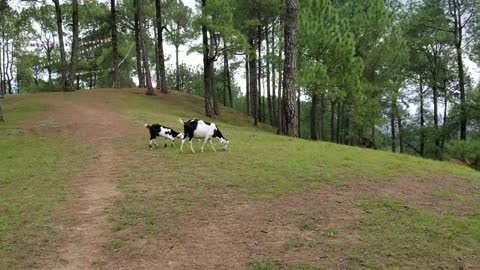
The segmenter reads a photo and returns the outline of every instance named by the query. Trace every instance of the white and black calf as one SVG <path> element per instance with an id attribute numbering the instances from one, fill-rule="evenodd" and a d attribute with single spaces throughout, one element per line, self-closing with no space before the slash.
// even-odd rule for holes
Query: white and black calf
<path id="1" fill-rule="evenodd" d="M 145 125 L 146 128 L 149 129 L 150 136 L 149 145 L 151 149 L 153 143 L 157 148 L 158 146 L 155 140 L 158 137 L 163 137 L 165 140 L 165 148 L 167 148 L 167 141 L 171 141 L 171 147 L 173 147 L 174 142 L 175 138 L 183 139 L 183 133 L 180 133 L 168 127 L 167 127 L 157 124 L 150 125 L 146 124 Z"/>
<path id="2" fill-rule="evenodd" d="M 215 124 L 201 120 L 193 119 L 186 121 L 179 119 L 179 121 L 184 127 L 184 137 L 181 144 L 181 152 L 183 152 L 183 146 L 186 139 L 188 138 L 190 143 L 190 148 L 193 153 L 195 152 L 192 143 L 194 138 L 200 139 L 204 139 L 201 150 L 203 152 L 205 144 L 209 142 L 211 146 L 213 151 L 216 151 L 211 140 L 213 138 L 219 139 L 220 144 L 223 150 L 227 149 L 229 142 L 222 134 Z"/>

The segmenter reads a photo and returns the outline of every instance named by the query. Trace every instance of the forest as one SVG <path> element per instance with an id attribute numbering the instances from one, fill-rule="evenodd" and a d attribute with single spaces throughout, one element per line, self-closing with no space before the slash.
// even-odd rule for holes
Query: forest
<path id="1" fill-rule="evenodd" d="M 360 140 L 366 140 L 380 149 L 442 160 L 455 159 L 475 168 L 480 167 L 480 0 L 374 0 L 366 1 L 332 0 L 206 0 L 197 1 L 163 0 L 98 1 L 94 0 L 49 1 L 35 0 L 12 1 L 0 0 L 0 121 L 8 121 L 9 115 L 2 114 L 3 96 L 27 93 L 54 91 L 81 91 L 99 88 L 145 88 L 145 95 L 164 95 L 174 90 L 203 97 L 206 116 L 213 118 L 222 115 L 222 105 L 250 115 L 253 125 L 269 125 L 279 134 L 356 146 Z M 173 57 L 166 57 L 165 46 L 174 47 Z M 202 55 L 203 63 L 189 60 L 191 55 Z"/>

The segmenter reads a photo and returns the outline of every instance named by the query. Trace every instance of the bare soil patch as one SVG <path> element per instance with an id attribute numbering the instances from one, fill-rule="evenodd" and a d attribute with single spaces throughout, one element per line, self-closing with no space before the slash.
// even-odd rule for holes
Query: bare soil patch
<path id="1" fill-rule="evenodd" d="M 391 182 L 384 183 L 374 188 L 376 194 L 380 196 L 385 196 L 394 198 L 407 205 L 415 207 L 427 207 L 439 211 L 453 211 L 466 214 L 478 211 L 478 207 L 480 202 L 477 195 L 480 190 L 479 185 L 450 177 L 441 177 L 422 179 L 415 179 L 404 177 Z M 441 192 L 447 192 L 446 197 L 442 198 Z"/>
<path id="2" fill-rule="evenodd" d="M 176 225 L 178 229 L 174 235 L 159 235 L 155 238 L 145 239 L 131 239 L 128 245 L 118 250 L 115 255 L 115 264 L 109 264 L 106 268 L 117 266 L 123 269 L 134 269 L 140 265 L 142 269 L 153 269 L 160 266 L 164 269 L 245 269 L 254 259 L 271 258 L 280 259 L 284 264 L 293 265 L 304 263 L 314 266 L 342 269 L 348 269 L 347 249 L 358 241 L 358 237 L 351 227 L 357 220 L 359 213 L 352 203 L 361 194 L 360 190 L 347 186 L 335 187 L 329 186 L 319 191 L 285 195 L 271 202 L 261 201 L 252 201 L 242 195 L 232 191 L 215 189 L 203 191 L 200 201 L 194 205 L 189 213 L 182 216 Z M 289 247 L 289 242 L 298 240 L 301 247 Z M 335 235 L 329 236 L 332 231 Z"/>
<path id="3" fill-rule="evenodd" d="M 108 213 L 111 209 L 114 201 L 119 194 L 116 188 L 116 180 L 119 175 L 115 169 L 117 163 L 122 162 L 122 157 L 116 155 L 112 145 L 112 140 L 119 137 L 133 135 L 139 130 L 131 127 L 129 122 L 113 111 L 105 104 L 98 102 L 87 103 L 83 102 L 72 102 L 56 99 L 47 101 L 55 107 L 54 111 L 42 116 L 43 120 L 37 119 L 32 124 L 31 132 L 47 136 L 67 136 L 75 141 L 91 145 L 97 156 L 94 162 L 89 161 L 85 169 L 73 177 L 73 196 L 67 208 L 54 215 L 61 225 L 57 228 L 58 234 L 53 243 L 54 250 L 40 264 L 43 269 L 93 269 L 103 261 L 107 259 L 105 249 L 111 239 L 111 230 L 108 220 Z"/>

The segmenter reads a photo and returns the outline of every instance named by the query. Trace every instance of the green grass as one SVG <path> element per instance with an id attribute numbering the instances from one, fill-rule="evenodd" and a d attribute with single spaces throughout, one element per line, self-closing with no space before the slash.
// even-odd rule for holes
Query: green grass
<path id="1" fill-rule="evenodd" d="M 56 232 L 49 215 L 53 210 L 63 205 L 68 198 L 70 191 L 69 177 L 75 168 L 81 167 L 81 161 L 88 156 L 86 148 L 72 143 L 61 138 L 55 139 L 29 135 L 22 125 L 22 121 L 48 110 L 48 106 L 37 101 L 22 97 L 13 99 L 8 98 L 5 104 L 6 123 L 0 123 L 0 163 L 3 167 L 0 171 L 0 269 L 22 269 L 36 266 L 33 256 L 40 256 L 44 252 L 48 242 Z"/>
<path id="2" fill-rule="evenodd" d="M 183 172 L 176 180 L 197 187 L 215 187 L 235 189 L 254 198 L 267 199 L 302 190 L 321 187 L 324 183 L 333 183 L 348 180 L 366 179 L 372 181 L 387 181 L 406 176 L 421 178 L 432 177 L 436 175 L 456 177 L 471 181 L 480 180 L 480 174 L 470 169 L 444 162 L 423 159 L 407 155 L 370 150 L 322 142 L 315 142 L 274 135 L 268 127 L 252 128 L 246 117 L 225 107 L 220 117 L 214 120 L 230 142 L 229 151 L 213 153 L 207 144 L 204 153 L 191 154 L 188 145 L 185 145 L 185 153 L 179 154 L 178 143 L 172 152 L 161 149 L 156 151 L 158 158 L 162 158 L 165 166 L 174 170 Z M 177 94 L 149 97 L 139 94 L 133 94 L 124 92 L 124 94 L 114 95 L 109 102 L 141 128 L 145 122 L 152 123 L 157 122 L 174 128 L 181 129 L 176 119 L 196 117 L 203 118 L 202 100 L 196 97 L 190 97 Z M 145 148 L 146 137 L 137 139 L 135 147 Z M 200 150 L 200 142 L 195 141 L 195 150 Z M 219 143 L 215 141 L 217 150 Z M 191 178 L 192 173 L 197 177 Z"/>
<path id="3" fill-rule="evenodd" d="M 364 213 L 358 227 L 361 233 L 362 244 L 353 251 L 351 259 L 358 267 L 364 267 L 370 269 L 396 269 L 400 268 L 433 269 L 451 269 L 458 258 L 467 263 L 472 263 L 474 259 L 480 252 L 480 213 L 475 214 L 463 215 L 456 213 L 440 213 L 433 210 L 407 207 L 390 198 L 365 200 L 361 205 Z"/>
<path id="4" fill-rule="evenodd" d="M 373 185 L 405 177 L 421 181 L 438 177 L 464 180 L 479 185 L 480 174 L 468 168 L 449 163 L 423 159 L 411 156 L 320 142 L 315 142 L 275 135 L 268 126 L 253 127 L 246 116 L 223 107 L 221 117 L 214 120 L 230 142 L 230 151 L 213 153 L 207 144 L 204 153 L 199 153 L 200 143 L 195 141 L 196 154 L 191 154 L 187 144 L 184 153 L 180 153 L 178 140 L 174 149 L 147 150 L 147 133 L 142 124 L 157 122 L 180 130 L 177 118 L 203 118 L 203 99 L 196 97 L 186 96 L 176 93 L 151 97 L 127 91 L 101 91 L 49 94 L 50 98 L 60 97 L 71 102 L 103 102 L 128 118 L 144 132 L 144 136 L 126 136 L 114 142 L 114 149 L 122 158 L 121 167 L 115 169 L 119 178 L 118 187 L 122 194 L 110 215 L 114 236 L 109 247 L 112 252 L 130 248 L 130 241 L 146 238 L 151 243 L 157 238 L 176 236 L 182 221 L 197 217 L 193 208 L 208 204 L 208 194 L 227 192 L 237 200 L 252 203 L 268 203 L 286 194 L 308 192 L 329 185 L 342 188 L 352 181 L 368 181 Z M 92 159 L 86 146 L 73 145 L 65 140 L 30 136 L 20 122 L 52 109 L 33 95 L 9 99 L 3 103 L 8 123 L 0 125 L 0 164 L 7 165 L 0 172 L 0 269 L 27 268 L 32 265 L 21 264 L 29 256 L 38 254 L 56 231 L 48 214 L 65 203 L 70 193 L 69 175 L 82 161 Z M 348 250 L 343 250 L 355 268 L 378 269 L 417 268 L 422 269 L 451 268 L 457 256 L 467 262 L 475 254 L 480 254 L 480 214 L 466 214 L 452 210 L 440 213 L 427 207 L 420 209 L 408 207 L 390 199 L 369 198 L 357 203 L 363 211 L 357 224 L 352 225 L 362 238 Z M 310 240 L 299 236 L 282 240 L 287 250 L 319 249 L 327 245 L 332 251 L 342 234 L 352 233 L 352 228 L 323 228 L 313 222 L 299 206 L 287 213 L 292 226 L 298 230 L 317 236 Z M 279 258 L 271 257 L 252 259 L 248 269 L 313 269 L 303 265 L 287 265 Z M 436 197 L 447 201 L 470 202 L 471 198 L 445 189 L 431 190 Z"/>
<path id="5" fill-rule="evenodd" d="M 277 261 L 269 259 L 258 259 L 260 260 L 256 260 L 250 263 L 248 267 L 248 270 L 278 270 L 285 269 L 281 264 L 279 261 Z"/>
<path id="6" fill-rule="evenodd" d="M 0 136 L 11 135 L 17 135 L 24 132 L 19 125 L 21 121 L 35 116 L 47 111 L 51 108 L 46 104 L 30 97 L 26 96 L 16 96 L 14 97 L 8 97 L 2 100 L 2 107 L 4 114 L 5 122 L 0 123 Z"/>
<path id="7" fill-rule="evenodd" d="M 459 201 L 464 202 L 468 200 L 468 198 L 460 194 L 455 193 L 448 190 L 435 190 L 434 192 L 433 190 L 433 195 L 444 200 L 453 201 Z"/>
<path id="8" fill-rule="evenodd" d="M 288 239 L 285 243 L 285 248 L 288 250 L 292 250 L 306 248 L 319 248 L 323 246 L 324 248 L 327 244 L 327 243 L 326 239 L 322 238 L 316 239 L 307 239 L 299 236 L 295 236 Z"/>
<path id="9" fill-rule="evenodd" d="M 206 204 L 202 191 L 219 192 L 230 191 L 250 201 L 271 201 L 285 194 L 319 189 L 326 185 L 332 184 L 340 188 L 350 181 L 369 181 L 374 185 L 403 177 L 422 180 L 440 177 L 464 180 L 468 182 L 478 182 L 480 174 L 470 169 L 449 163 L 423 159 L 411 156 L 320 142 L 315 142 L 275 135 L 272 130 L 263 126 L 256 128 L 242 115 L 223 108 L 221 117 L 214 120 L 231 143 L 228 151 L 212 152 L 208 145 L 203 153 L 199 153 L 200 143 L 195 141 L 196 154 L 191 154 L 186 144 L 184 153 L 179 153 L 179 141 L 173 149 L 147 150 L 147 134 L 135 140 L 127 139 L 118 142 L 117 148 L 128 149 L 130 155 L 126 162 L 129 173 L 125 178 L 121 187 L 125 196 L 118 204 L 120 209 L 113 220 L 120 229 L 119 236 L 124 240 L 162 235 L 175 236 L 179 217 L 195 216 L 190 206 Z M 373 201 L 362 205 L 366 210 L 357 229 L 363 234 L 361 243 L 343 251 L 358 268 L 398 268 L 412 256 L 424 269 L 440 265 L 429 256 L 440 260 L 448 255 L 447 250 L 453 247 L 458 249 L 458 254 L 466 256 L 479 248 L 480 244 L 471 241 L 463 248 L 458 246 L 472 231 L 465 234 L 459 233 L 460 239 L 452 246 L 452 237 L 447 241 L 442 240 L 452 228 L 466 223 L 476 226 L 476 217 L 443 216 L 427 209 L 416 211 L 414 216 L 399 216 L 389 208 Z M 160 123 L 180 130 L 177 118 L 204 118 L 201 99 L 174 94 L 166 96 L 149 97 L 124 92 L 109 98 L 109 102 L 142 130 L 144 123 Z M 284 245 L 287 250 L 314 249 L 334 245 L 339 232 L 337 228 L 319 228 L 298 208 L 287 213 L 292 216 L 298 229 L 315 233 L 318 237 L 311 240 L 298 237 L 289 238 Z M 296 269 L 282 263 L 281 258 L 252 260 L 248 269 Z M 414 231 L 417 227 L 427 228 L 431 226 L 430 237 Z M 442 245 L 440 255 L 436 254 L 436 245 Z M 122 231 L 132 227 L 133 235 Z M 415 247 L 425 244 L 417 253 Z M 309 269 L 300 265 L 298 269 Z M 138 163 L 134 160 L 148 161 Z M 147 186 L 148 191 L 141 191 Z M 437 218 L 448 225 L 443 225 Z M 446 265 L 452 265 L 450 260 Z"/>
<path id="10" fill-rule="evenodd" d="M 310 270 L 323 269 L 321 268 L 312 268 L 305 264 L 297 264 L 292 266 L 288 266 L 283 264 L 279 261 L 268 258 L 265 258 L 261 259 L 255 260 L 250 263 L 249 264 L 247 269 L 250 270 Z"/>

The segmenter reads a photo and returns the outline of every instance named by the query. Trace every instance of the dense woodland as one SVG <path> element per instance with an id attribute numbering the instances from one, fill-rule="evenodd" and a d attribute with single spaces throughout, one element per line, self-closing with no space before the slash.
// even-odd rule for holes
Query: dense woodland
<path id="1" fill-rule="evenodd" d="M 29 92 L 62 90 L 67 91 L 98 88 L 144 88 L 147 95 L 167 94 L 171 91 L 180 91 L 204 97 L 205 115 L 214 118 L 222 113 L 220 104 L 247 113 L 255 125 L 262 123 L 273 126 L 281 134 L 356 146 L 361 139 L 371 141 L 379 148 L 437 159 L 458 159 L 474 167 L 480 168 L 480 91 L 479 74 L 474 74 L 473 63 L 480 64 L 480 2 L 476 0 L 377 0 L 361 1 L 339 0 L 200 0 L 193 10 L 180 0 L 130 0 L 116 1 L 74 0 L 68 1 L 52 0 L 12 1 L 0 0 L 0 96 Z M 182 48 L 204 56 L 200 66 L 181 64 L 178 51 Z M 164 49 L 165 43 L 175 46 L 174 68 L 167 68 Z M 4 120 L 1 105 L 5 100 L 0 99 L 0 120 Z M 245 85 L 241 92 L 239 85 Z"/>

